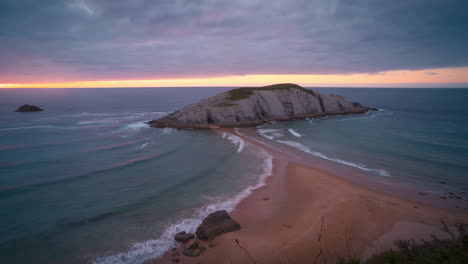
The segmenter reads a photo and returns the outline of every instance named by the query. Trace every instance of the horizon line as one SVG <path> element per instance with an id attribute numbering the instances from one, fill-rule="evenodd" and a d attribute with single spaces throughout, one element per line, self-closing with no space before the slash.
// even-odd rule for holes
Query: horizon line
<path id="1" fill-rule="evenodd" d="M 252 88 L 268 86 L 269 85 L 262 85 L 254 86 L 256 85 L 246 86 L 224 85 L 209 85 L 201 86 L 197 85 L 191 86 L 120 86 L 98 87 L 4 87 L 0 83 L 0 89 L 21 89 L 19 90 L 28 89 L 111 89 L 146 88 L 150 89 L 165 88 L 230 88 L 243 88 L 247 87 Z M 458 85 L 460 86 L 440 86 L 436 85 L 442 83 L 427 83 L 432 85 L 421 86 L 417 85 L 413 86 L 363 86 L 334 86 L 332 85 L 328 86 L 306 85 L 300 85 L 301 87 L 308 88 L 347 88 L 370 89 L 468 89 L 468 83 L 446 83 L 444 84 Z M 273 85 L 278 83 L 270 83 Z"/>
<path id="2" fill-rule="evenodd" d="M 419 88 L 430 87 L 451 88 L 449 87 L 459 88 L 468 87 L 468 67 L 462 67 L 460 68 L 449 68 L 414 70 L 397 70 L 374 73 L 330 74 L 262 74 L 240 75 L 230 75 L 214 77 L 151 79 L 96 80 L 90 81 L 55 81 L 32 83 L 14 83 L 10 82 L 0 83 L 0 88 L 115 88 L 138 87 L 242 87 L 263 86 L 276 83 L 295 83 L 305 87 L 368 87 L 383 88 L 387 87 L 404 88 Z"/>

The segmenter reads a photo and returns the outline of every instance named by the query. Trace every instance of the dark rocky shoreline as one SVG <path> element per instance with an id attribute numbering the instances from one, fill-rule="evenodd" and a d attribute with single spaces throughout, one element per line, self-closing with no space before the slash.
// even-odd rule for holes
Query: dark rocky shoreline
<path id="1" fill-rule="evenodd" d="M 224 233 L 238 230 L 241 228 L 240 224 L 233 220 L 225 210 L 220 210 L 212 213 L 207 216 L 196 230 L 196 238 L 194 234 L 183 231 L 176 234 L 174 238 L 177 241 L 181 243 L 180 249 L 173 247 L 171 255 L 172 259 L 171 261 L 176 263 L 180 261 L 181 251 L 183 255 L 191 257 L 197 257 L 207 250 L 207 246 L 211 247 L 215 246 L 211 244 L 207 245 L 203 245 L 207 242 Z"/>

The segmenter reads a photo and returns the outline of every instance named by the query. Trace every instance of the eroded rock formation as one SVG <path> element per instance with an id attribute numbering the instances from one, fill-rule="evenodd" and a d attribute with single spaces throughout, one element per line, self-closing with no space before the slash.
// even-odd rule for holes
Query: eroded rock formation
<path id="1" fill-rule="evenodd" d="M 333 94 L 329 95 L 318 93 L 295 84 L 278 84 L 256 88 L 240 88 L 221 93 L 196 103 L 183 108 L 159 119 L 147 123 L 155 127 L 190 128 L 207 129 L 205 128 L 229 127 L 256 126 L 274 120 L 282 120 L 297 119 L 319 117 L 329 115 L 366 113 L 369 110 L 374 110 L 376 109 L 363 106 L 359 103 L 354 102 L 349 102 L 345 97 Z"/>

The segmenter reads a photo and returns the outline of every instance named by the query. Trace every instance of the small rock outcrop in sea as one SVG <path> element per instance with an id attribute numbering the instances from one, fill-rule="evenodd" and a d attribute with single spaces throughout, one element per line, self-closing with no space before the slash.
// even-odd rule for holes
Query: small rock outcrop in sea
<path id="1" fill-rule="evenodd" d="M 16 111 L 17 112 L 31 112 L 44 111 L 43 109 L 37 106 L 27 104 L 23 104 L 25 105 L 19 107 Z"/>
<path id="2" fill-rule="evenodd" d="M 174 238 L 175 238 L 176 241 L 183 243 L 187 242 L 189 240 L 194 238 L 195 237 L 194 235 L 190 233 L 186 233 L 185 231 L 181 232 L 180 232 L 176 234 Z"/>
<path id="3" fill-rule="evenodd" d="M 159 119 L 150 121 L 147 123 L 155 127 L 167 127 L 183 129 L 203 129 L 221 127 L 232 127 L 255 126 L 274 120 L 283 120 L 298 119 L 320 117 L 328 115 L 355 114 L 364 113 L 370 110 L 377 110 L 374 108 L 366 107 L 356 102 L 350 102 L 343 96 L 331 94 L 331 95 L 322 94 L 302 87 L 296 84 L 277 84 L 268 86 L 256 88 L 240 88 L 221 93 L 196 103 L 183 108 Z"/>
<path id="4" fill-rule="evenodd" d="M 221 210 L 212 213 L 205 218 L 202 223 L 197 229 L 196 234 L 199 239 L 204 239 L 211 240 L 217 236 L 227 232 L 231 232 L 240 229 L 241 227 L 237 222 L 233 220 L 225 210 Z"/>

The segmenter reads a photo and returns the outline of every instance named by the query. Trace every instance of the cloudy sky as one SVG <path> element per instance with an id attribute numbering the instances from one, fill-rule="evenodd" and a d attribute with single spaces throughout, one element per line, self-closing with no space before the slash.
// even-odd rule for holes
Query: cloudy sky
<path id="1" fill-rule="evenodd" d="M 25 0 L 0 0 L 0 84 L 128 80 L 145 80 L 193 78 L 222 78 L 228 76 L 295 75 L 334 76 L 384 76 L 389 73 L 402 71 L 418 73 L 420 78 L 437 79 L 446 71 L 445 82 L 468 82 L 468 1 L 463 0 L 228 0 Z"/>

